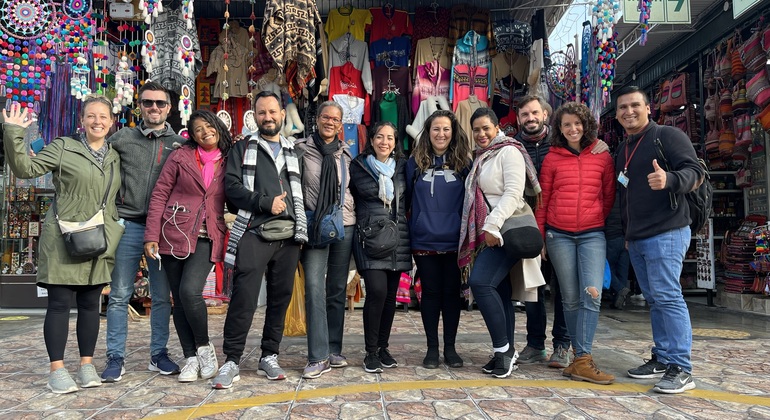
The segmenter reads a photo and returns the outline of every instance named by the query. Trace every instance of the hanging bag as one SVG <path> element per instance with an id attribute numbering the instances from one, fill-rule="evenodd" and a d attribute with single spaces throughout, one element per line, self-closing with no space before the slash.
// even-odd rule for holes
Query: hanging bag
<path id="1" fill-rule="evenodd" d="M 325 247 L 333 243 L 345 240 L 345 234 L 343 216 L 343 212 L 345 201 L 345 187 L 347 179 L 347 172 L 344 154 L 340 157 L 341 171 L 340 198 L 338 205 L 332 206 L 329 213 L 323 216 L 319 224 L 318 231 L 316 237 L 316 229 L 313 223 L 315 220 L 314 211 L 306 211 L 308 226 L 308 231 L 310 236 L 309 245 L 312 247 Z"/>
<path id="2" fill-rule="evenodd" d="M 737 81 L 746 76 L 746 68 L 741 61 L 740 52 L 738 47 L 741 43 L 741 37 L 740 33 L 737 29 L 734 34 L 734 37 L 728 40 L 728 52 L 731 62 L 731 76 L 733 81 Z"/>
<path id="3" fill-rule="evenodd" d="M 394 192 L 396 204 L 395 209 L 395 221 L 389 218 L 380 219 L 365 226 L 357 226 L 364 253 L 371 258 L 376 259 L 382 259 L 391 255 L 396 249 L 398 245 L 400 237 L 398 226 L 399 200 L 399 183 L 395 179 L 394 186 Z"/>
<path id="4" fill-rule="evenodd" d="M 670 104 L 670 97 L 671 81 L 667 79 L 661 84 L 660 91 L 660 111 L 663 113 L 667 113 L 672 111 L 673 109 Z"/>
<path id="5" fill-rule="evenodd" d="M 688 80 L 688 73 L 683 73 L 678 74 L 672 81 L 670 87 L 669 105 L 671 109 L 669 112 L 677 110 L 682 107 L 688 104 L 686 87 Z"/>
<path id="6" fill-rule="evenodd" d="M 292 295 L 286 312 L 284 330 L 283 335 L 292 337 L 301 336 L 305 336 L 307 332 L 305 302 L 305 278 L 303 265 L 299 262 L 295 274 Z"/>
<path id="7" fill-rule="evenodd" d="M 500 229 L 500 233 L 503 239 L 503 247 L 508 257 L 514 259 L 527 259 L 534 258 L 540 255 L 544 245 L 542 236 L 533 213 L 530 206 L 525 203 L 524 206 L 516 210 L 503 224 Z M 488 209 L 491 213 L 492 207 L 484 193 L 483 195 L 484 199 Z"/>
<path id="8" fill-rule="evenodd" d="M 761 41 L 762 30 L 758 26 L 752 29 L 752 34 L 740 47 L 741 59 L 746 69 L 750 73 L 757 73 L 765 66 L 765 53 L 762 48 Z"/>
<path id="9" fill-rule="evenodd" d="M 768 73 L 766 69 L 763 69 L 753 77 L 752 77 L 746 85 L 748 99 L 755 103 L 760 109 L 770 103 L 770 80 L 768 80 Z"/>
<path id="10" fill-rule="evenodd" d="M 729 81 L 731 77 L 731 73 L 732 67 L 730 55 L 726 47 L 723 53 L 723 47 L 721 44 L 717 49 L 717 54 L 719 58 L 717 64 L 719 77 L 724 81 Z"/>
<path id="11" fill-rule="evenodd" d="M 104 222 L 104 212 L 114 173 L 114 169 L 111 164 L 109 181 L 106 188 L 100 208 L 90 219 L 81 222 L 65 221 L 60 219 L 57 207 L 57 197 L 54 197 L 53 207 L 53 211 L 63 237 L 67 253 L 74 258 L 85 259 L 89 259 L 97 257 L 103 254 L 107 249 L 107 240 Z M 59 169 L 59 179 L 61 182 L 61 158 L 60 156 Z"/>

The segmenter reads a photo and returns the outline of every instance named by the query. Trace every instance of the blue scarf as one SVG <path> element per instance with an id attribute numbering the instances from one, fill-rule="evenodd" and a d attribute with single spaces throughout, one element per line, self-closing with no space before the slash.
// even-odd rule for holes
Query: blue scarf
<path id="1" fill-rule="evenodd" d="M 394 186 L 392 178 L 395 172 L 396 161 L 392 158 L 388 158 L 385 163 L 377 160 L 374 155 L 369 155 L 366 159 L 367 164 L 374 173 L 375 178 L 378 182 L 379 188 L 378 196 L 383 202 L 386 207 L 390 207 L 392 201 L 394 197 Z"/>

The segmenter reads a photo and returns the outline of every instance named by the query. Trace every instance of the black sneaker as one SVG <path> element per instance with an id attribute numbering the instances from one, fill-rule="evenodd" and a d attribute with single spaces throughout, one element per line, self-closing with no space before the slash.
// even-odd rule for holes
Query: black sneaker
<path id="1" fill-rule="evenodd" d="M 371 352 L 366 355 L 363 365 L 365 371 L 371 373 L 380 373 L 383 371 L 381 362 L 376 352 Z"/>
<path id="2" fill-rule="evenodd" d="M 387 348 L 380 348 L 377 354 L 380 361 L 382 367 L 389 368 L 393 368 L 398 367 L 397 361 L 392 357 Z"/>
<path id="3" fill-rule="evenodd" d="M 649 379 L 662 376 L 667 371 L 667 365 L 657 361 L 657 357 L 654 353 L 651 358 L 652 359 L 646 360 L 644 364 L 636 368 L 631 369 L 627 372 L 630 377 L 638 379 Z"/>
<path id="4" fill-rule="evenodd" d="M 682 368 L 676 365 L 668 365 L 667 369 L 662 379 L 654 386 L 652 390 L 659 393 L 670 394 L 677 394 L 689 390 L 694 389 L 696 386 L 690 374 L 682 370 Z"/>
<path id="5" fill-rule="evenodd" d="M 490 360 L 481 368 L 483 373 L 488 374 L 492 374 L 497 360 L 493 354 L 491 357 L 490 355 Z"/>
<path id="6" fill-rule="evenodd" d="M 496 359 L 495 367 L 492 372 L 492 375 L 498 378 L 504 378 L 510 376 L 513 370 L 517 369 L 515 363 L 518 357 L 518 352 L 511 346 L 509 350 L 503 353 L 499 352 L 495 352 L 495 361 Z"/>

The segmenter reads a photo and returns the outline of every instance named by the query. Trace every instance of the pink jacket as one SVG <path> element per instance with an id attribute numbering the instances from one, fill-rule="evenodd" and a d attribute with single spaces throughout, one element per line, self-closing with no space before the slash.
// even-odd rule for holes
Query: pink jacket
<path id="1" fill-rule="evenodd" d="M 152 193 L 147 217 L 144 242 L 158 242 L 160 254 L 173 256 L 177 258 L 184 258 L 190 253 L 194 253 L 197 243 L 198 234 L 205 218 L 208 235 L 212 242 L 211 262 L 219 262 L 223 260 L 224 250 L 224 240 L 226 229 L 224 218 L 225 199 L 224 184 L 224 156 L 217 166 L 213 180 L 206 190 L 194 148 L 186 145 L 171 153 L 164 166 Z"/>

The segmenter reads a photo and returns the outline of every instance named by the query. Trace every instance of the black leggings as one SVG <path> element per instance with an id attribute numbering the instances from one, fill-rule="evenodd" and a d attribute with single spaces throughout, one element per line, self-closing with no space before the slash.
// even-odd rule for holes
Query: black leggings
<path id="1" fill-rule="evenodd" d="M 443 319 L 443 330 L 444 346 L 454 346 L 458 328 L 463 299 L 461 297 L 461 273 L 457 263 L 457 253 L 448 253 L 435 255 L 413 256 L 417 266 L 422 287 L 422 298 L 420 304 L 420 309 L 428 348 L 439 346 L 438 328 L 440 315 Z"/>
<path id="2" fill-rule="evenodd" d="M 396 309 L 396 298 L 401 272 L 380 270 L 365 270 L 360 273 L 364 279 L 366 292 L 363 315 L 365 342 L 365 348 L 368 353 L 377 351 L 378 347 L 387 348 Z"/>
<path id="3" fill-rule="evenodd" d="M 101 292 L 105 284 L 76 286 L 66 285 L 47 285 L 48 297 L 48 304 L 44 324 L 44 339 L 48 353 L 50 362 L 63 360 L 68 335 L 69 315 L 73 293 L 75 293 L 77 305 L 77 318 L 76 331 L 80 357 L 93 357 L 100 326 L 99 303 L 101 296 Z"/>

